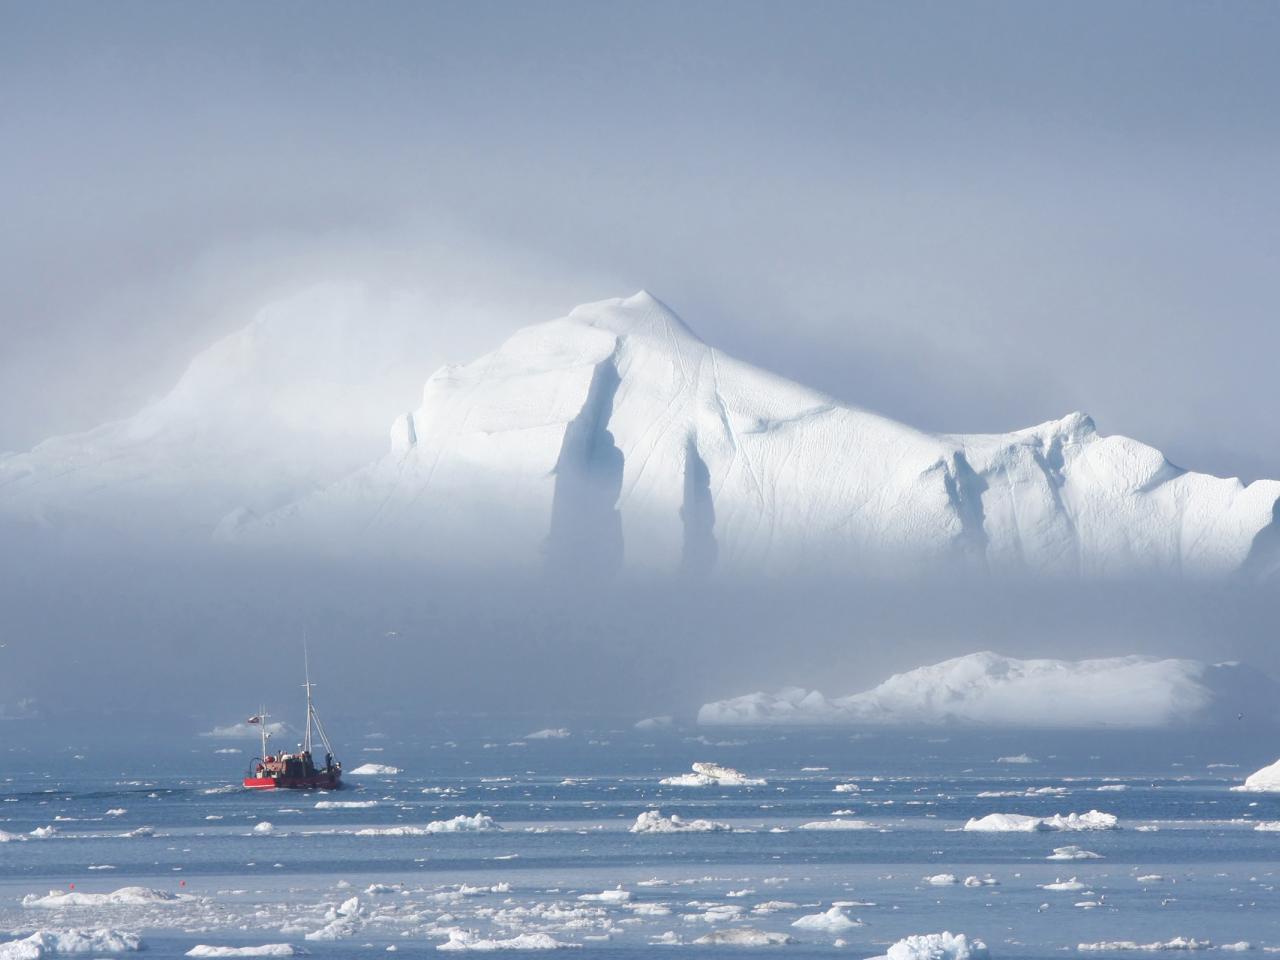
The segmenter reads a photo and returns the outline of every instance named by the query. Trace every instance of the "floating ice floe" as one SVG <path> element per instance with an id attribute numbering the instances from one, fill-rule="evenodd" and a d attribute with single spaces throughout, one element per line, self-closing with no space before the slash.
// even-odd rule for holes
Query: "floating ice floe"
<path id="1" fill-rule="evenodd" d="M 400 768 L 390 765 L 375 763 L 365 763 L 347 772 L 351 776 L 363 776 L 394 775 L 402 772 Z"/>
<path id="2" fill-rule="evenodd" d="M 363 809 L 377 807 L 380 802 L 376 800 L 358 801 L 337 801 L 321 800 L 314 804 L 314 809 Z"/>
<path id="3" fill-rule="evenodd" d="M 481 812 L 471 816 L 459 815 L 449 820 L 439 821 L 432 821 L 423 826 L 371 827 L 355 831 L 355 836 L 417 836 L 447 833 L 484 832 L 498 831 L 503 828 L 491 817 Z"/>
<path id="4" fill-rule="evenodd" d="M 1167 941 L 1146 943 L 1139 943 L 1135 941 L 1105 941 L 1078 944 L 1076 949 L 1080 952 L 1111 952 L 1134 951 L 1155 952 L 1164 951 L 1203 950 L 1211 949 L 1213 945 L 1211 941 L 1182 937 L 1176 937 Z"/>
<path id="5" fill-rule="evenodd" d="M 1048 860 L 1057 861 L 1068 861 L 1102 859 L 1102 855 L 1084 849 L 1075 845 L 1069 845 L 1061 847 L 1054 848 L 1053 853 L 1045 858 Z"/>
<path id="6" fill-rule="evenodd" d="M 862 789 L 860 785 L 856 783 L 841 783 L 834 786 L 833 791 L 839 793 L 854 793 L 861 792 Z"/>
<path id="7" fill-rule="evenodd" d="M 571 732 L 566 728 L 545 728 L 525 735 L 522 739 L 527 740 L 537 740 L 564 739 L 571 736 Z"/>
<path id="8" fill-rule="evenodd" d="M 954 885 L 959 882 L 957 878 L 954 874 L 946 873 L 941 873 L 923 878 L 923 882 L 930 885 L 939 886 L 945 886 Z"/>
<path id="9" fill-rule="evenodd" d="M 1071 792 L 1065 787 L 1046 787 L 1028 788 L 1024 790 L 996 791 L 982 791 L 977 794 L 978 798 L 1037 797 L 1044 796 L 1062 796 Z"/>
<path id="10" fill-rule="evenodd" d="M 64 954 L 94 954 L 132 952 L 142 950 L 144 946 L 137 935 L 109 929 L 73 929 L 63 930 L 38 930 L 24 938 L 0 943 L 0 960 L 41 960 L 46 957 Z"/>
<path id="11" fill-rule="evenodd" d="M 275 829 L 273 824 L 269 821 L 260 821 L 254 825 L 252 832 L 257 835 L 269 835 L 274 833 Z"/>
<path id="12" fill-rule="evenodd" d="M 169 893 L 156 889 L 130 885 L 108 893 L 67 892 L 52 890 L 46 895 L 28 894 L 21 899 L 22 906 L 29 908 L 54 908 L 117 905 L 152 905 L 190 899 L 187 895 Z"/>
<path id="13" fill-rule="evenodd" d="M 649 810 L 638 815 L 635 822 L 629 829 L 631 833 L 665 833 L 716 832 L 731 830 L 730 824 L 704 819 L 685 820 L 675 814 L 664 818 L 658 810 Z"/>
<path id="14" fill-rule="evenodd" d="M 579 896 L 578 900 L 583 902 L 618 903 L 625 903 L 631 899 L 631 892 L 619 887 L 612 890 L 606 890 L 596 894 L 584 894 Z"/>
<path id="15" fill-rule="evenodd" d="M 723 930 L 717 930 L 699 937 L 692 942 L 696 945 L 706 945 L 752 947 L 760 947 L 791 944 L 796 940 L 783 932 L 763 931 L 748 928 L 733 928 Z"/>
<path id="16" fill-rule="evenodd" d="M 745 786 L 766 785 L 766 780 L 751 778 L 732 768 L 711 762 L 693 762 L 692 767 L 693 772 L 660 780 L 661 785 L 678 786 Z"/>
<path id="17" fill-rule="evenodd" d="M 155 831 L 153 827 L 148 825 L 144 825 L 117 835 L 121 838 L 138 838 L 154 836 Z"/>
<path id="18" fill-rule="evenodd" d="M 286 943 L 278 943 L 253 946 L 220 946 L 198 945 L 187 951 L 184 956 L 202 958 L 276 957 L 288 957 L 305 955 L 306 951 Z"/>
<path id="19" fill-rule="evenodd" d="M 1066 815 L 1057 814 L 1045 818 L 1016 814 L 993 813 L 981 818 L 970 819 L 962 829 L 972 832 L 1025 832 L 1048 831 L 1086 831 L 1116 829 L 1118 820 L 1115 815 L 1093 810 L 1084 814 L 1070 813 Z"/>
<path id="20" fill-rule="evenodd" d="M 1280 832 L 1280 821 L 1263 821 L 1256 824 L 1253 829 L 1256 831 L 1271 832 Z"/>
<path id="21" fill-rule="evenodd" d="M 1243 784 L 1230 788 L 1235 792 L 1280 792 L 1280 759 L 1272 764 L 1256 771 L 1247 777 Z"/>
<path id="22" fill-rule="evenodd" d="M 580 944 L 556 941 L 551 935 L 544 933 L 526 933 L 505 939 L 495 939 L 483 938 L 472 932 L 460 930 L 450 930 L 448 942 L 437 945 L 436 949 L 444 951 L 484 951 L 507 950 L 545 950 L 580 947 Z"/>
<path id="23" fill-rule="evenodd" d="M 24 835 L 8 832 L 0 829 L 0 843 L 17 842 L 23 841 L 27 839 Z"/>
<path id="24" fill-rule="evenodd" d="M 963 934 L 954 935 L 948 932 L 908 936 L 892 945 L 885 954 L 870 960 L 989 960 L 989 952 L 984 942 L 976 939 L 970 940 Z"/>
<path id="25" fill-rule="evenodd" d="M 30 836 L 39 839 L 47 839 L 55 836 L 58 832 L 57 828 L 51 825 L 38 827 L 30 831 Z"/>
<path id="26" fill-rule="evenodd" d="M 850 918 L 840 906 L 833 906 L 824 912 L 802 916 L 791 924 L 794 928 L 812 931 L 835 933 L 866 925 L 860 919 Z"/>
<path id="27" fill-rule="evenodd" d="M 661 715 L 642 719 L 634 724 L 634 729 L 641 731 L 648 731 L 670 729 L 674 724 L 674 718 L 670 715 Z"/>
<path id="28" fill-rule="evenodd" d="M 1058 892 L 1078 892 L 1086 889 L 1088 885 L 1073 877 L 1066 881 L 1056 880 L 1054 882 L 1040 885 L 1041 889 Z"/>
<path id="29" fill-rule="evenodd" d="M 111 817 L 117 817 L 125 815 L 127 812 L 126 808 L 112 808 L 105 811 L 104 816 Z"/>
<path id="30" fill-rule="evenodd" d="M 847 831 L 880 829 L 876 824 L 864 820 L 856 819 L 836 818 L 831 820 L 813 821 L 798 825 L 796 829 L 801 830 L 824 831 Z"/>
<path id="31" fill-rule="evenodd" d="M 971 874 L 964 879 L 963 885 L 968 888 L 974 888 L 999 885 L 1000 881 L 990 876 L 980 877 Z"/>
<path id="32" fill-rule="evenodd" d="M 335 941 L 352 937 L 363 925 L 363 915 L 358 897 L 351 897 L 339 905 L 326 911 L 324 918 L 326 922 L 324 926 L 305 935 L 306 940 L 316 942 Z"/>

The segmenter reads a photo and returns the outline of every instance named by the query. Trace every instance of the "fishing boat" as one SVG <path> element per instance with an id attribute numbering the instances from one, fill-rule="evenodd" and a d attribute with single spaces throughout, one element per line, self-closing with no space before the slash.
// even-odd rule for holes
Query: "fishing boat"
<path id="1" fill-rule="evenodd" d="M 304 740 L 295 753 L 269 751 L 269 744 L 272 734 L 268 728 L 269 715 L 262 706 L 257 714 L 248 718 L 247 723 L 259 726 L 261 737 L 261 754 L 253 759 L 242 784 L 246 788 L 260 790 L 279 789 L 335 789 L 341 786 L 341 764 L 334 756 L 333 749 L 314 706 L 312 694 L 313 685 L 309 677 L 309 664 L 304 656 L 306 703 L 306 722 Z M 313 728 L 318 735 L 325 752 L 323 767 L 318 767 L 313 758 Z"/>

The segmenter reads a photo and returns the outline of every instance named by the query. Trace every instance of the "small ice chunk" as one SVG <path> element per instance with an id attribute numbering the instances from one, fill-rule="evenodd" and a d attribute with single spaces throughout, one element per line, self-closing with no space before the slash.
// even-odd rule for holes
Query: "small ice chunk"
<path id="1" fill-rule="evenodd" d="M 527 740 L 538 740 L 561 739 L 569 738 L 571 735 L 570 729 L 562 728 L 545 728 L 525 735 L 522 739 Z"/>
<path id="2" fill-rule="evenodd" d="M 1068 861 L 1102 859 L 1101 855 L 1084 849 L 1075 845 L 1070 845 L 1055 848 L 1052 854 L 1046 857 L 1047 860 L 1058 861 Z"/>
<path id="3" fill-rule="evenodd" d="M 711 762 L 693 762 L 692 773 L 661 779 L 659 784 L 671 786 L 751 786 L 766 785 L 766 780 L 751 778 L 732 768 Z"/>
<path id="4" fill-rule="evenodd" d="M 649 810 L 638 815 L 635 822 L 629 829 L 631 833 L 665 833 L 716 832 L 731 830 L 730 824 L 704 819 L 685 820 L 675 814 L 664 818 L 658 810 Z"/>
<path id="5" fill-rule="evenodd" d="M 954 935 L 949 932 L 908 936 L 892 945 L 885 954 L 871 960 L 989 960 L 989 952 L 984 942 L 976 939 L 970 940 L 963 934 Z"/>
<path id="6" fill-rule="evenodd" d="M 792 944 L 796 941 L 784 932 L 762 931 L 749 928 L 734 928 L 713 931 L 694 940 L 694 945 L 710 945 L 752 947 L 759 947 Z"/>
<path id="7" fill-rule="evenodd" d="M 547 950 L 581 946 L 581 945 L 557 941 L 548 933 L 526 933 L 504 939 L 495 939 L 483 938 L 472 932 L 454 929 L 449 931 L 449 941 L 438 945 L 436 949 L 444 951 L 542 950 Z"/>
<path id="8" fill-rule="evenodd" d="M 363 776 L 394 775 L 402 772 L 400 768 L 390 765 L 375 763 L 367 763 L 359 766 L 352 770 L 348 771 L 348 775 L 355 776 Z"/>
<path id="9" fill-rule="evenodd" d="M 863 921 L 849 917 L 843 908 L 837 906 L 833 906 L 824 912 L 802 916 L 791 924 L 794 928 L 813 931 L 836 933 L 865 925 Z"/>
<path id="10" fill-rule="evenodd" d="M 203 958 L 273 957 L 288 957 L 304 955 L 305 951 L 286 943 L 278 943 L 253 946 L 222 946 L 198 945 L 187 951 L 185 956 Z"/>

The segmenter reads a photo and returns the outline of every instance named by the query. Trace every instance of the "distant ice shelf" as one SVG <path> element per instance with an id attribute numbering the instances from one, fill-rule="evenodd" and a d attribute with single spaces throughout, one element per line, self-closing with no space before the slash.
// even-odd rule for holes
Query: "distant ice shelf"
<path id="1" fill-rule="evenodd" d="M 1017 659 L 983 651 L 895 675 L 868 691 L 834 699 L 800 688 L 786 688 L 774 694 L 759 692 L 703 705 L 698 714 L 699 724 L 734 726 L 815 726 L 830 725 L 910 727 L 956 724 L 984 727 L 1059 728 L 1163 728 L 1235 718 L 1245 711 L 1254 723 L 1275 720 L 1278 684 L 1239 663 L 1209 664 L 1193 660 L 1133 656 L 1083 660 Z"/>

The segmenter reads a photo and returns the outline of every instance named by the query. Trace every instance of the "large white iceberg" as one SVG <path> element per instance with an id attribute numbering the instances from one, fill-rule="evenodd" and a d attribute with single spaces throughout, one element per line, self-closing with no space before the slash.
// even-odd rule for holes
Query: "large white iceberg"
<path id="1" fill-rule="evenodd" d="M 0 516 L 38 524 L 144 530 L 287 550 L 349 555 L 354 551 L 460 563 L 497 560 L 528 566 L 575 564 L 643 570 L 876 572 L 941 570 L 1093 577 L 1156 573 L 1189 578 L 1276 572 L 1278 481 L 1221 479 L 1180 469 L 1152 447 L 1122 436 L 1101 436 L 1083 413 L 1005 434 L 945 435 L 921 431 L 735 360 L 703 342 L 671 310 L 647 293 L 580 306 L 565 317 L 519 330 L 491 354 L 429 376 L 418 408 L 390 420 L 420 346 L 356 333 L 361 293 L 320 291 L 306 305 L 266 314 L 198 357 L 171 393 L 129 418 L 0 459 Z"/>
<path id="2" fill-rule="evenodd" d="M 1241 702 L 1257 704 L 1261 712 L 1276 712 L 1266 705 L 1279 702 L 1277 684 L 1238 663 L 1209 664 L 1194 660 L 1131 656 L 1083 660 L 1019 659 L 981 651 L 897 674 L 867 691 L 836 699 L 798 688 L 787 688 L 776 694 L 756 693 L 703 705 L 697 717 L 701 725 L 872 725 L 905 727 L 950 724 L 1028 728 L 1161 728 L 1234 717 Z"/>

